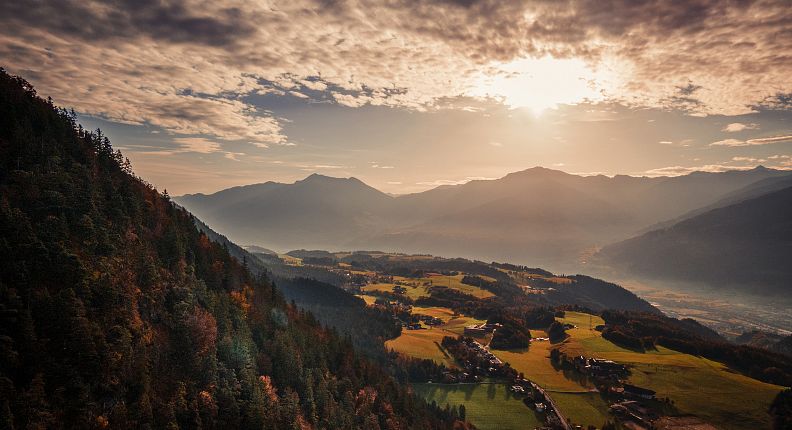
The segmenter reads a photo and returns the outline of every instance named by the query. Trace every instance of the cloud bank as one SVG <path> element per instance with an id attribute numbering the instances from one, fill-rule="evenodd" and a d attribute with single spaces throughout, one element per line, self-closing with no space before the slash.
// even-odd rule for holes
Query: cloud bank
<path id="1" fill-rule="evenodd" d="M 241 141 L 260 147 L 290 143 L 283 131 L 284 120 L 248 101 L 251 95 L 266 94 L 308 98 L 321 94 L 323 100 L 351 107 L 378 105 L 414 110 L 465 108 L 452 101 L 468 96 L 491 96 L 508 102 L 519 89 L 509 85 L 482 86 L 482 82 L 521 82 L 522 78 L 551 79 L 546 83 L 529 81 L 532 88 L 565 84 L 532 72 L 532 59 L 572 60 L 591 74 L 584 83 L 586 99 L 614 101 L 630 106 L 675 109 L 698 115 L 747 113 L 756 108 L 789 109 L 792 90 L 789 74 L 792 64 L 792 13 L 787 0 L 699 0 L 686 2 L 614 0 L 546 1 L 451 0 L 320 0 L 263 1 L 219 0 L 113 1 L 35 0 L 0 2 L 0 56 L 5 67 L 30 79 L 45 94 L 52 95 L 56 102 L 111 121 L 148 126 L 184 137 L 205 136 L 223 141 Z M 575 94 L 560 101 L 575 102 Z"/>

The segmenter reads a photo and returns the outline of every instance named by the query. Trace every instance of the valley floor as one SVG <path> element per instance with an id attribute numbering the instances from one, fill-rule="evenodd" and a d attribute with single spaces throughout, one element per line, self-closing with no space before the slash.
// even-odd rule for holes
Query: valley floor
<path id="1" fill-rule="evenodd" d="M 534 340 L 528 349 L 514 350 L 492 350 L 494 354 L 546 390 L 558 406 L 562 414 L 573 424 L 601 426 L 604 422 L 615 419 L 609 412 L 608 403 L 590 382 L 575 372 L 553 364 L 550 359 L 550 349 L 558 348 L 569 357 L 579 355 L 609 359 L 627 365 L 631 371 L 629 383 L 657 391 L 657 399 L 670 398 L 670 404 L 662 407 L 681 415 L 694 415 L 725 430 L 755 429 L 769 426 L 768 407 L 781 387 L 761 382 L 736 373 L 720 363 L 661 347 L 651 352 L 637 352 L 623 348 L 603 338 L 593 327 L 604 323 L 600 317 L 582 313 L 568 312 L 560 321 L 575 326 L 568 330 L 569 338 L 556 346 L 547 341 Z M 495 384 L 488 384 L 416 384 L 416 392 L 442 406 L 446 403 L 453 405 L 465 404 L 471 421 L 481 428 L 526 428 L 522 424 L 511 427 L 502 420 L 529 421 L 534 412 L 519 401 L 509 403 L 509 393 Z M 386 346 L 409 356 L 432 359 L 448 366 L 456 366 L 453 359 L 439 346 L 443 336 L 461 334 L 463 327 L 474 320 L 463 317 L 452 318 L 450 310 L 442 308 L 416 308 L 416 312 L 433 314 L 445 319 L 445 324 L 431 329 L 405 330 L 399 338 L 389 341 Z M 547 334 L 538 330 L 532 330 L 533 338 L 544 338 Z M 487 412 L 497 405 L 498 413 L 492 416 Z"/>
<path id="2" fill-rule="evenodd" d="M 676 318 L 692 318 L 714 329 L 722 334 L 733 338 L 747 331 L 758 330 L 773 332 L 785 335 L 792 334 L 792 299 L 781 297 L 768 298 L 725 291 L 717 291 L 694 286 L 680 286 L 673 283 L 658 281 L 639 281 L 632 279 L 616 281 L 622 286 L 648 301 L 667 315 Z"/>

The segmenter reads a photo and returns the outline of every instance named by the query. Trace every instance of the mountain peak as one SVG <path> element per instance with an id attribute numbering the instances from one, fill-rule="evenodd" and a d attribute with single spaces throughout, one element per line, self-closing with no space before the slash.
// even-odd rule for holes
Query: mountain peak
<path id="1" fill-rule="evenodd" d="M 352 177 L 345 178 L 341 177 L 333 177 L 317 173 L 313 173 L 302 180 L 295 181 L 294 185 L 303 184 L 347 184 L 371 188 L 358 178 Z"/>

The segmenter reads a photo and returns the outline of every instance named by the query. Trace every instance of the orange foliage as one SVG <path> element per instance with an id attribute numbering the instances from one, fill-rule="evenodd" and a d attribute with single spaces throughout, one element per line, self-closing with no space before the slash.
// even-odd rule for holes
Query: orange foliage
<path id="1" fill-rule="evenodd" d="M 232 291 L 230 294 L 232 298 L 237 304 L 246 316 L 249 312 L 251 307 L 251 302 L 254 296 L 254 292 L 253 289 L 246 285 L 239 291 Z"/>
<path id="2" fill-rule="evenodd" d="M 262 383 L 264 387 L 264 392 L 267 397 L 274 403 L 278 401 L 277 390 L 272 384 L 269 376 L 263 375 L 258 378 Z"/>
<path id="3" fill-rule="evenodd" d="M 217 330 L 216 321 L 212 314 L 202 308 L 196 306 L 192 314 L 187 319 L 187 323 L 190 328 L 192 338 L 195 344 L 196 351 L 200 356 L 214 350 L 217 337 Z"/>

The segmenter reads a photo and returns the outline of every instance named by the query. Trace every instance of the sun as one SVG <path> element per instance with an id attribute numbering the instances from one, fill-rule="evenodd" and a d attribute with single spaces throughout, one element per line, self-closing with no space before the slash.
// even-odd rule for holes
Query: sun
<path id="1" fill-rule="evenodd" d="M 511 108 L 526 108 L 538 115 L 544 111 L 562 104 L 575 104 L 586 101 L 596 102 L 604 99 L 605 88 L 608 78 L 601 70 L 595 70 L 588 66 L 582 59 L 574 58 L 557 59 L 549 56 L 538 58 L 524 58 L 505 63 L 492 64 L 486 73 L 481 73 L 474 82 L 469 95 L 480 97 L 490 97 L 498 99 Z"/>

